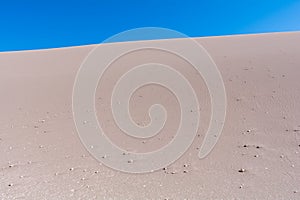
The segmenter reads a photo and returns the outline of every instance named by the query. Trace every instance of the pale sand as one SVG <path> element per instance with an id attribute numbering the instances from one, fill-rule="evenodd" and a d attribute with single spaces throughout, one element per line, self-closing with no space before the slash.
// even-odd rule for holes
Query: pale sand
<path id="1" fill-rule="evenodd" d="M 300 86 L 299 82 L 300 72 L 300 32 L 222 37 L 202 38 L 197 40 L 207 49 L 218 66 L 224 79 L 228 99 L 227 116 L 224 130 L 217 145 L 209 156 L 202 160 L 197 159 L 198 148 L 201 144 L 207 126 L 209 115 L 209 100 L 207 90 L 201 79 L 193 76 L 193 72 L 188 65 L 172 59 L 168 55 L 162 56 L 166 62 L 184 72 L 199 89 L 198 95 L 201 102 L 202 123 L 198 136 L 189 150 L 182 158 L 165 170 L 143 175 L 133 175 L 114 171 L 102 165 L 89 155 L 79 140 L 72 117 L 72 88 L 76 73 L 81 63 L 93 46 L 34 51 L 0 53 L 0 89 L 1 93 L 0 134 L 0 199 L 166 199 L 300 199 Z M 169 108 L 172 116 L 166 125 L 166 131 L 157 137 L 144 143 L 128 139 L 124 135 L 116 134 L 116 127 L 110 123 L 106 128 L 112 140 L 121 146 L 125 146 L 140 151 L 150 150 L 162 146 L 169 140 L 178 125 L 176 101 L 163 89 L 155 87 L 155 95 L 149 95 L 147 91 L 152 88 L 144 88 L 133 97 L 132 106 L 140 109 L 133 109 L 133 117 L 138 121 L 147 121 L 144 105 L 152 105 L 156 96 Z M 100 121 L 103 116 L 110 118 L 110 114 L 105 109 L 107 105 L 105 98 L 109 91 L 107 82 L 104 89 L 100 83 L 97 95 L 97 108 L 99 113 L 104 112 L 108 115 L 99 115 Z M 111 76 L 121 72 L 123 68 L 117 65 L 111 71 Z M 134 62 L 136 57 L 143 58 L 143 54 L 127 58 L 126 63 Z M 108 75 L 106 81 L 113 81 Z"/>

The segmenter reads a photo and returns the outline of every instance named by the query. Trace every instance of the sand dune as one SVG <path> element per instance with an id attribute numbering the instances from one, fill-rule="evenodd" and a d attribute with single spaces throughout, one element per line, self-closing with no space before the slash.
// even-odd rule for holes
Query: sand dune
<path id="1" fill-rule="evenodd" d="M 202 80 L 198 81 L 202 120 L 199 135 L 186 153 L 177 161 L 166 169 L 143 175 L 133 175 L 116 171 L 102 165 L 89 154 L 79 140 L 73 120 L 72 111 L 72 90 L 76 74 L 83 60 L 94 46 L 87 46 L 44 50 L 0 53 L 0 90 L 1 94 L 0 133 L 0 199 L 166 199 L 300 199 L 300 86 L 299 82 L 300 72 L 300 32 L 282 33 L 221 37 L 210 37 L 197 39 L 208 51 L 218 66 L 223 78 L 226 90 L 228 103 L 226 120 L 223 132 L 216 146 L 209 156 L 201 160 L 197 158 L 198 149 L 204 137 L 203 133 L 207 128 L 209 114 L 209 99 L 208 92 Z M 116 133 L 117 128 L 110 124 L 106 129 L 111 133 L 109 137 L 117 144 L 124 147 L 131 145 L 131 148 L 142 151 L 151 150 L 164 145 L 172 136 L 172 131 L 166 131 L 158 137 L 145 142 L 129 139 Z M 152 88 L 157 95 L 149 95 L 146 88 L 135 95 L 132 107 L 152 104 L 154 97 L 160 98 L 167 107 L 176 113 L 176 101 L 172 100 L 172 95 L 160 88 Z M 101 87 L 107 87 L 103 81 L 99 86 L 96 98 L 96 106 L 99 113 L 107 112 Z M 171 59 L 166 55 L 161 57 L 187 74 L 193 80 L 193 71 L 189 71 L 187 64 Z M 179 118 L 173 117 L 166 123 L 166 130 L 176 129 Z M 147 122 L 144 109 L 133 111 L 134 118 L 138 121 L 140 117 Z M 122 65 L 115 64 L 115 68 L 110 73 L 105 80 L 110 81 L 112 76 L 122 69 Z M 98 115 L 102 123 L 108 115 Z M 134 61 L 133 55 L 125 62 Z M 144 100 L 139 100 L 138 96 L 143 96 Z"/>

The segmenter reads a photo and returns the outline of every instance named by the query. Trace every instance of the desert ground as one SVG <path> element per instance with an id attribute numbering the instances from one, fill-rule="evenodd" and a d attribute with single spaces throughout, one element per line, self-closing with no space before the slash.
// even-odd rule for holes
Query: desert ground
<path id="1" fill-rule="evenodd" d="M 128 138 L 119 132 L 111 117 L 109 109 L 109 92 L 114 81 L 132 64 L 136 64 L 136 58 L 158 57 L 184 74 L 195 86 L 200 103 L 201 121 L 197 137 L 187 152 L 177 161 L 165 169 L 145 174 L 129 174 L 110 169 L 99 162 L 89 154 L 79 139 L 73 119 L 72 110 L 72 92 L 76 74 L 83 60 L 94 47 L 94 45 L 64 48 L 0 53 L 0 156 L 0 200 L 19 199 L 135 199 L 257 199 L 261 200 L 300 199 L 300 35 L 300 32 L 279 33 L 196 38 L 204 46 L 218 66 L 225 84 L 227 99 L 227 115 L 222 135 L 212 152 L 205 158 L 200 160 L 197 155 L 208 124 L 210 113 L 210 98 L 206 87 L 201 77 L 197 77 L 189 64 L 168 54 L 151 51 L 138 52 L 114 63 L 98 87 L 95 100 L 98 118 L 104 125 L 110 139 L 119 146 L 134 151 L 150 151 L 167 143 L 178 126 L 178 104 L 170 92 L 162 87 L 150 86 L 142 88 L 133 95 L 131 102 L 132 115 L 137 123 L 148 123 L 146 107 L 158 101 L 164 105 L 170 114 L 163 131 L 157 136 L 145 141 Z"/>

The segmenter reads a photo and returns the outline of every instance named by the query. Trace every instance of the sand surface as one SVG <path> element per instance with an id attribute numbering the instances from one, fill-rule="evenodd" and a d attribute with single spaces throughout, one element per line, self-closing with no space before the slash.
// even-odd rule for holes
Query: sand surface
<path id="1" fill-rule="evenodd" d="M 104 82 L 99 85 L 96 97 L 96 106 L 100 122 L 105 123 L 110 139 L 122 147 L 137 151 L 148 151 L 162 146 L 169 141 L 178 125 L 178 106 L 174 96 L 161 87 L 143 88 L 134 95 L 131 103 L 133 118 L 140 123 L 147 122 L 146 107 L 154 103 L 157 98 L 171 113 L 164 130 L 156 137 L 145 141 L 129 139 L 119 133 L 115 125 L 111 123 L 107 96 L 112 82 L 127 67 L 119 63 L 135 63 L 136 57 L 159 56 L 167 63 L 182 71 L 195 83 L 200 101 L 202 119 L 198 137 L 182 158 L 164 170 L 142 175 L 133 175 L 115 171 L 102 165 L 89 154 L 79 140 L 73 120 L 72 111 L 72 90 L 75 77 L 81 63 L 94 46 L 89 46 L 33 51 L 0 53 L 0 170 L 0 199 L 51 199 L 55 200 L 62 199 L 273 199 L 300 199 L 300 44 L 300 32 L 270 34 L 201 38 L 197 39 L 208 51 L 218 66 L 225 83 L 228 103 L 226 120 L 223 132 L 216 146 L 209 156 L 202 160 L 198 159 L 197 154 L 206 130 L 209 116 L 209 98 L 206 87 L 201 78 L 196 77 L 188 64 L 157 52 L 144 52 L 139 55 L 129 55 L 126 62 L 121 60 L 108 72 Z M 155 95 L 150 95 L 149 90 L 153 90 Z"/>

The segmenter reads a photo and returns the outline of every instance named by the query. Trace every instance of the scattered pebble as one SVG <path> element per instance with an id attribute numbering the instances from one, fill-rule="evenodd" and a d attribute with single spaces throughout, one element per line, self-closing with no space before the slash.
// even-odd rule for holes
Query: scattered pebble
<path id="1" fill-rule="evenodd" d="M 11 183 L 7 185 L 10 187 L 14 185 Z"/>
<path id="2" fill-rule="evenodd" d="M 183 173 L 188 173 L 188 171 L 186 170 L 184 170 Z"/>
<path id="3" fill-rule="evenodd" d="M 42 120 L 38 120 L 39 123 L 45 123 L 45 120 L 43 118 Z"/>
<path id="4" fill-rule="evenodd" d="M 69 168 L 69 171 L 73 171 L 74 170 L 73 166 L 72 168 Z"/>
<path id="5" fill-rule="evenodd" d="M 129 160 L 126 162 L 130 163 L 133 163 L 133 160 Z"/>

